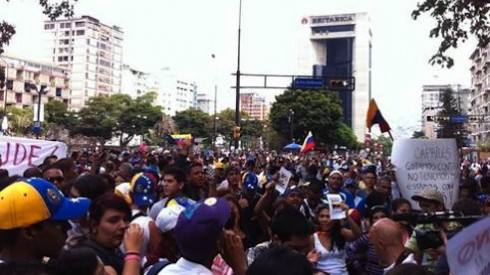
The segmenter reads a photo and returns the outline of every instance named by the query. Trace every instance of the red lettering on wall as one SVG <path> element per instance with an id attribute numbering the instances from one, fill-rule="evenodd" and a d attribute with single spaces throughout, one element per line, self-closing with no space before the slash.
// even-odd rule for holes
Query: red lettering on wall
<path id="1" fill-rule="evenodd" d="M 27 154 L 27 150 L 25 146 L 25 145 L 17 143 L 16 144 L 15 149 L 15 153 L 13 163 L 14 165 L 18 165 L 23 162 L 26 158 Z M 22 156 L 22 158 L 19 158 L 20 154 L 24 154 Z"/>
<path id="2" fill-rule="evenodd" d="M 55 155 L 55 152 L 58 150 L 59 146 L 57 145 L 56 144 L 52 152 L 51 151 L 51 155 Z"/>
<path id="3" fill-rule="evenodd" d="M 32 160 L 33 162 L 33 158 L 37 158 L 40 156 L 38 155 L 34 152 L 41 149 L 41 147 L 37 145 L 31 145 L 30 148 L 28 159 L 28 165 L 31 166 L 33 165 Z"/>
<path id="4" fill-rule="evenodd" d="M 3 164 L 7 164 L 9 160 L 10 153 L 10 149 L 11 145 L 10 142 L 7 142 L 6 145 L 5 156 L 2 156 L 1 162 L 2 166 Z"/>

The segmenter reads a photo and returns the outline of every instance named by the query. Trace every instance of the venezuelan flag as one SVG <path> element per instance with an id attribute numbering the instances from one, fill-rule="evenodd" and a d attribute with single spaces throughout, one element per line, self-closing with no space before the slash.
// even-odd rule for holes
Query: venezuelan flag
<path id="1" fill-rule="evenodd" d="M 311 131 L 309 131 L 309 132 L 303 143 L 303 144 L 300 150 L 300 153 L 302 153 L 306 152 L 315 148 L 315 142 Z"/>
<path id="2" fill-rule="evenodd" d="M 178 134 L 170 135 L 166 134 L 164 137 L 165 141 L 166 139 L 170 144 L 175 145 L 179 145 L 179 146 L 183 144 L 185 140 L 190 139 L 192 139 L 192 135 L 190 134 Z"/>
<path id="3" fill-rule="evenodd" d="M 380 110 L 377 105 L 375 100 L 371 98 L 369 105 L 368 112 L 367 110 L 366 124 L 367 128 L 371 131 L 371 127 L 376 124 L 379 124 L 380 129 L 382 133 L 389 132 L 391 129 L 389 125 L 382 115 Z"/>

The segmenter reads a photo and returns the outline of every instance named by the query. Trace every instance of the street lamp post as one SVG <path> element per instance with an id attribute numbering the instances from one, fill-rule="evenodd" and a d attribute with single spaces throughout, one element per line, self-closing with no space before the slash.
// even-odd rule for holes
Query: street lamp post
<path id="1" fill-rule="evenodd" d="M 290 133 L 291 141 L 293 144 L 295 140 L 294 139 L 294 114 L 295 114 L 293 109 L 289 109 L 289 115 L 290 129 Z"/>
<path id="2" fill-rule="evenodd" d="M 217 112 L 217 86 L 216 67 L 216 56 L 217 55 L 213 54 L 212 55 L 214 66 L 214 75 L 215 73 L 214 80 L 214 106 L 213 125 L 213 134 L 212 147 L 214 151 L 216 148 L 216 138 L 217 130 L 216 126 Z"/>
<path id="3" fill-rule="evenodd" d="M 0 88 L 3 88 L 3 96 L 4 104 L 3 106 L 4 116 L 2 120 L 2 129 L 1 129 L 4 134 L 6 134 L 8 130 L 8 126 L 7 109 L 7 104 L 8 84 L 8 63 L 2 58 L 0 58 L 1 61 L 5 64 L 4 75 L 3 85 L 0 85 Z"/>
<path id="4" fill-rule="evenodd" d="M 236 127 L 240 127 L 240 62 L 241 30 L 241 14 L 242 0 L 240 0 L 239 3 L 239 13 L 238 34 L 238 44 L 237 59 L 237 63 L 236 84 L 236 101 L 235 120 L 235 125 Z M 235 139 L 235 150 L 237 150 L 239 146 L 239 137 Z"/>
<path id="5" fill-rule="evenodd" d="M 45 84 L 41 85 L 38 90 L 36 85 L 32 83 L 28 83 L 30 84 L 26 87 L 30 90 L 30 89 L 34 89 L 38 94 L 38 100 L 37 113 L 36 120 L 34 123 L 33 131 L 34 131 L 36 135 L 36 139 L 39 139 L 39 137 L 41 129 L 41 105 L 42 95 L 43 95 L 49 92 L 49 90 Z"/>

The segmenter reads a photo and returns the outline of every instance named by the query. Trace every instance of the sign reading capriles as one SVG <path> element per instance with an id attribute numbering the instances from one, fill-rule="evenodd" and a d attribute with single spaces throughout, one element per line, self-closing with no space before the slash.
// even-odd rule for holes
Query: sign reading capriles
<path id="1" fill-rule="evenodd" d="M 56 142 L 43 140 L 20 138 L 4 136 L 0 136 L 0 146 L 1 162 L 0 168 L 8 170 L 10 175 L 22 175 L 27 168 L 42 164 L 45 158 L 51 155 L 55 155 L 59 158 L 64 158 L 67 154 L 67 148 L 65 144 L 61 142 Z"/>
<path id="2" fill-rule="evenodd" d="M 435 189 L 443 194 L 445 202 L 446 209 L 451 209 L 453 203 L 458 197 L 459 187 L 460 167 L 457 147 L 455 139 L 434 139 L 430 140 L 424 139 L 401 139 L 395 141 L 393 146 L 391 160 L 396 167 L 396 175 L 397 183 L 403 197 L 409 199 L 414 195 L 420 194 L 424 189 L 428 188 Z M 415 209 L 419 209 L 418 204 L 412 201 L 412 205 Z"/>

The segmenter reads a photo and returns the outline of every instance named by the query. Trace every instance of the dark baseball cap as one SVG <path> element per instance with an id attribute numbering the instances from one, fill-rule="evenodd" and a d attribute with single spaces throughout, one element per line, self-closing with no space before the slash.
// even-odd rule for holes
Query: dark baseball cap
<path id="1" fill-rule="evenodd" d="M 209 254 L 216 246 L 219 238 L 224 228 L 231 216 L 231 205 L 224 199 L 221 198 L 209 197 L 189 206 L 180 214 L 176 225 L 174 229 L 177 245 L 183 257 L 194 262 L 198 262 L 209 256 Z"/>

